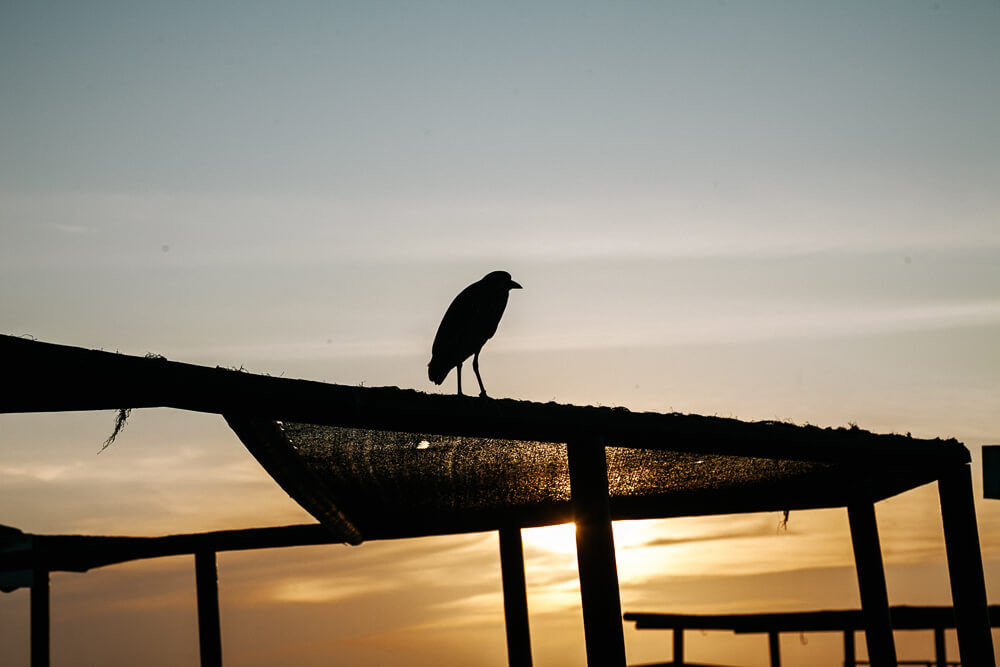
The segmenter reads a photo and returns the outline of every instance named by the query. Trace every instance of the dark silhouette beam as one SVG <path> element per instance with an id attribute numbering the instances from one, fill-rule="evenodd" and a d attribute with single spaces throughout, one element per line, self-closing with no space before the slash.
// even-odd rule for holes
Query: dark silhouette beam
<path id="1" fill-rule="evenodd" d="M 593 436 L 567 444 L 572 503 L 575 520 L 577 553 L 588 665 L 592 667 L 625 667 L 624 636 L 617 569 L 609 503 L 606 453 L 602 437 Z"/>
<path id="2" fill-rule="evenodd" d="M 255 374 L 239 370 L 193 365 L 155 357 L 132 356 L 0 335 L 0 359 L 6 384 L 13 389 L 0 400 L 0 413 L 44 412 L 164 407 L 219 414 L 249 414 L 283 421 L 407 432 L 551 442 L 564 442 L 602 432 L 606 446 L 640 447 L 700 453 L 842 463 L 862 457 L 868 467 L 886 466 L 886 472 L 899 467 L 901 461 L 921 464 L 926 456 L 926 483 L 936 479 L 933 473 L 943 462 L 969 463 L 969 450 L 955 440 L 924 440 L 898 435 L 878 435 L 859 429 L 832 429 L 773 422 L 749 422 L 696 415 L 633 413 L 627 410 L 503 400 L 468 400 L 457 396 L 435 395 L 392 387 L 358 387 Z M 888 494 L 903 492 L 913 485 L 903 484 Z"/>
<path id="3" fill-rule="evenodd" d="M 848 505 L 848 514 L 858 579 L 866 641 L 870 663 L 874 667 L 897 667 L 897 661 L 890 615 L 884 569 L 873 503 L 860 500 Z"/>
<path id="4" fill-rule="evenodd" d="M 30 622 L 31 667 L 48 667 L 50 663 L 50 575 L 47 569 L 40 567 L 34 567 L 30 597 Z"/>
<path id="5" fill-rule="evenodd" d="M 203 533 L 170 535 L 158 537 L 143 537 L 23 534 L 30 538 L 31 548 L 15 549 L 0 553 L 0 571 L 15 571 L 43 567 L 49 572 L 60 571 L 84 572 L 91 569 L 128 561 L 176 555 L 193 554 L 200 551 L 227 551 L 339 543 L 343 542 L 322 524 L 303 524 L 290 526 L 218 531 Z"/>
<path id="6" fill-rule="evenodd" d="M 526 584 L 521 529 L 515 526 L 499 529 L 499 536 L 508 660 L 510 667 L 531 667 L 532 663 Z"/>
<path id="7" fill-rule="evenodd" d="M 934 628 L 935 658 L 936 667 L 947 667 L 947 656 L 945 638 L 945 628 Z"/>
<path id="8" fill-rule="evenodd" d="M 218 584 L 216 554 L 211 551 L 198 551 L 195 555 L 196 580 L 201 667 L 222 667 L 221 651 L 221 630 L 218 594 Z"/>
<path id="9" fill-rule="evenodd" d="M 770 667 L 781 667 L 780 638 L 780 634 L 776 631 L 768 632 L 769 648 L 769 653 Z"/>
<path id="10" fill-rule="evenodd" d="M 843 636 L 844 652 L 844 667 L 856 667 L 856 654 L 855 631 L 853 628 L 849 630 L 844 630 Z"/>
<path id="11" fill-rule="evenodd" d="M 939 479 L 938 484 L 946 547 L 961 662 L 966 665 L 995 666 L 982 558 L 976 518 L 970 466 L 964 465 L 944 472 Z"/>

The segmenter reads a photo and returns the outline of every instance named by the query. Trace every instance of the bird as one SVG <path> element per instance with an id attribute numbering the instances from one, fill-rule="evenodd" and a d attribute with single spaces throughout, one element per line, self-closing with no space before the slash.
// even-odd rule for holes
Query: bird
<path id="1" fill-rule="evenodd" d="M 462 363 L 473 355 L 473 367 L 480 389 L 480 397 L 488 397 L 479 370 L 479 354 L 483 346 L 495 333 L 508 301 L 510 289 L 523 289 L 506 271 L 492 271 L 460 292 L 454 299 L 445 313 L 437 331 L 432 347 L 432 357 L 428 365 L 428 375 L 430 380 L 438 385 L 442 384 L 452 368 L 457 368 L 458 395 L 463 395 L 461 380 Z"/>

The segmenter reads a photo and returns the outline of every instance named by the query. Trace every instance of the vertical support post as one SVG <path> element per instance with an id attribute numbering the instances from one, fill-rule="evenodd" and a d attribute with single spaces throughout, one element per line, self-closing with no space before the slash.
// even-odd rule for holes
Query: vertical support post
<path id="1" fill-rule="evenodd" d="M 512 667 L 531 667 L 532 663 L 522 536 L 520 527 L 512 526 L 499 529 L 499 540 L 508 659 L 508 664 Z"/>
<path id="2" fill-rule="evenodd" d="M 845 629 L 843 633 L 844 647 L 844 667 L 856 667 L 857 663 L 856 655 L 855 636 L 855 632 L 853 628 L 849 629 Z"/>
<path id="3" fill-rule="evenodd" d="M 947 661 L 945 637 L 945 631 L 943 627 L 936 627 L 934 630 L 935 652 L 935 661 L 936 667 L 947 667 Z"/>
<path id="4" fill-rule="evenodd" d="M 769 645 L 769 651 L 770 667 L 781 667 L 780 644 L 780 634 L 776 631 L 771 631 L 768 633 Z"/>
<path id="5" fill-rule="evenodd" d="M 32 582 L 30 593 L 30 651 L 31 667 L 48 667 L 50 663 L 50 573 L 46 567 L 36 566 L 33 571 Z"/>
<path id="6" fill-rule="evenodd" d="M 897 661 L 890 615 L 884 569 L 873 503 L 862 500 L 857 500 L 848 505 L 848 515 L 858 578 L 866 642 L 870 664 L 874 667 L 897 667 Z"/>
<path id="7" fill-rule="evenodd" d="M 938 482 L 945 541 L 961 663 L 967 665 L 995 666 L 981 550 L 976 519 L 970 466 L 965 464 L 943 473 Z"/>
<path id="8" fill-rule="evenodd" d="M 609 501 L 606 453 L 602 435 L 575 440 L 567 445 L 571 490 L 571 499 L 576 527 L 576 542 L 585 634 L 587 661 L 591 667 L 625 667 L 624 633 Z"/>
<path id="9" fill-rule="evenodd" d="M 201 667 L 221 667 L 221 634 L 218 592 L 218 581 L 215 551 L 200 551 L 195 553 L 195 560 Z"/>
<path id="10" fill-rule="evenodd" d="M 684 665 L 684 628 L 681 626 L 675 626 L 673 630 L 673 662 L 678 665 Z"/>

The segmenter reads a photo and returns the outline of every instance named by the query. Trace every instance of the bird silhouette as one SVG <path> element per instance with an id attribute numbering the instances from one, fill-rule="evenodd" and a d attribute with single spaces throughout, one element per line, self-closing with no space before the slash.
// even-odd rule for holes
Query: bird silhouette
<path id="1" fill-rule="evenodd" d="M 462 396 L 461 373 L 463 362 L 473 355 L 473 367 L 480 389 L 480 397 L 488 397 L 479 370 L 479 354 L 483 346 L 495 333 L 508 301 L 509 291 L 513 289 L 521 289 L 521 285 L 511 279 L 507 271 L 494 271 L 462 290 L 450 304 L 440 324 L 432 346 L 432 357 L 428 365 L 429 380 L 440 386 L 452 368 L 457 368 L 458 394 Z"/>

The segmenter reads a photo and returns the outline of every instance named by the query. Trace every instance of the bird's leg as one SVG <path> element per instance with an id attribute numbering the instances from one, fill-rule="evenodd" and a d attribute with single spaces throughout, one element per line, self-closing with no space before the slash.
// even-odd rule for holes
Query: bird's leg
<path id="1" fill-rule="evenodd" d="M 476 352 L 473 359 L 473 367 L 478 383 L 480 387 L 480 397 L 488 397 L 481 378 L 479 370 L 478 357 L 479 352 Z"/>
<path id="2" fill-rule="evenodd" d="M 462 362 L 458 362 L 456 369 L 456 373 L 458 386 L 457 395 L 463 395 L 461 382 Z"/>

